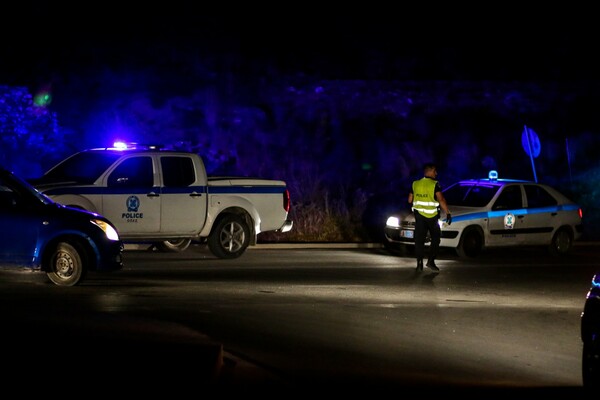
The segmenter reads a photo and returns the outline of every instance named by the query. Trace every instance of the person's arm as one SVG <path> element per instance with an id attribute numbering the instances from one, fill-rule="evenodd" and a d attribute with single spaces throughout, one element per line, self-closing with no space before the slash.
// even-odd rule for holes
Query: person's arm
<path id="1" fill-rule="evenodd" d="M 449 209 L 445 198 L 442 192 L 440 191 L 439 191 L 435 193 L 437 201 L 439 202 L 441 208 L 447 215 L 451 213 Z"/>
<path id="2" fill-rule="evenodd" d="M 412 205 L 413 199 L 413 194 L 411 191 L 408 196 L 408 203 Z"/>

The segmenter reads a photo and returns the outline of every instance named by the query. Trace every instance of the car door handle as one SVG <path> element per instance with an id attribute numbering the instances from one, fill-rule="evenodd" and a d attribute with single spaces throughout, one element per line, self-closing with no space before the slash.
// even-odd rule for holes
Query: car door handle
<path id="1" fill-rule="evenodd" d="M 202 195 L 202 193 L 194 192 L 190 193 L 190 196 L 193 197 L 201 197 Z"/>
<path id="2" fill-rule="evenodd" d="M 151 192 L 147 194 L 147 197 L 157 197 L 161 196 L 159 194 L 154 192 Z"/>

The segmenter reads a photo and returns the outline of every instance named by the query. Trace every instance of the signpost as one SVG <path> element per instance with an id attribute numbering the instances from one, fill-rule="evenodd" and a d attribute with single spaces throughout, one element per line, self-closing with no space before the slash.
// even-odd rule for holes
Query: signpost
<path id="1" fill-rule="evenodd" d="M 539 156 L 541 149 L 541 144 L 538 136 L 533 130 L 528 128 L 525 124 L 521 139 L 522 145 L 526 153 L 526 154 L 530 156 L 534 177 L 535 182 L 537 183 L 537 177 L 535 167 L 534 158 Z"/>

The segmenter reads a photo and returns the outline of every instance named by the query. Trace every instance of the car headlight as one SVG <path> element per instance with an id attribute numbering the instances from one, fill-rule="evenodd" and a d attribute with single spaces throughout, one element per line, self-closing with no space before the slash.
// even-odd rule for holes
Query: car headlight
<path id="1" fill-rule="evenodd" d="M 389 217 L 386 222 L 386 226 L 387 226 L 395 228 L 399 228 L 400 226 L 400 219 L 397 217 Z"/>
<path id="2" fill-rule="evenodd" d="M 118 241 L 119 237 L 118 233 L 114 227 L 108 223 L 102 220 L 96 219 L 92 219 L 91 222 L 97 226 L 104 232 L 108 239 L 114 241 Z"/>

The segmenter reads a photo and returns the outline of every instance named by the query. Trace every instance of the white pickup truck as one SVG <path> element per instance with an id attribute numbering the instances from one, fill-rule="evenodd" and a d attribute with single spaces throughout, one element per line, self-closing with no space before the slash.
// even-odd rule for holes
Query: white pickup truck
<path id="1" fill-rule="evenodd" d="M 208 177 L 202 157 L 194 153 L 160 149 L 157 145 L 132 148 L 99 148 L 80 151 L 62 161 L 50 169 L 41 177 L 28 180 L 34 187 L 57 202 L 69 206 L 96 212 L 106 217 L 115 224 L 124 243 L 150 244 L 159 250 L 174 252 L 184 251 L 193 242 L 207 243 L 212 254 L 219 258 L 236 258 L 242 255 L 249 245 L 256 245 L 258 233 L 269 231 L 288 232 L 294 224 L 288 217 L 290 206 L 290 195 L 284 181 L 241 177 Z"/>

